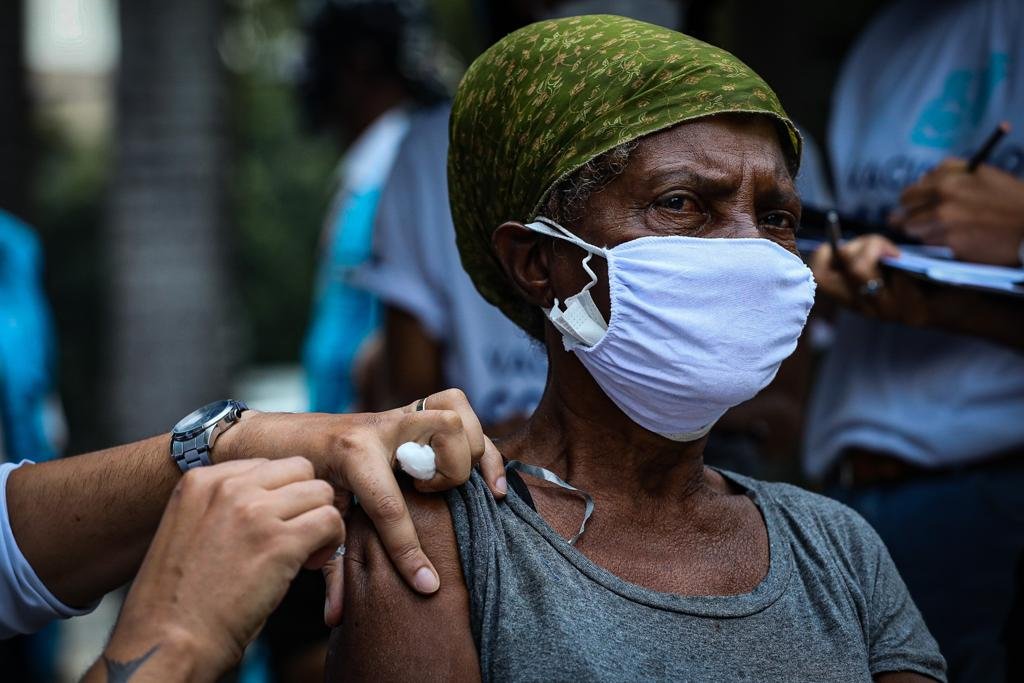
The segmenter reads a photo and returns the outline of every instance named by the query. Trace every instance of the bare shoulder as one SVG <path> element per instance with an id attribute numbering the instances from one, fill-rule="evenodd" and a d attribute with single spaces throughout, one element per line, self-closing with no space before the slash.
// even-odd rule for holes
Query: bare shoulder
<path id="1" fill-rule="evenodd" d="M 327 681 L 360 680 L 479 680 L 479 662 L 472 636 L 469 618 L 469 597 L 462 571 L 451 517 L 444 496 L 419 493 L 410 488 L 405 488 L 406 500 L 424 551 L 434 564 L 440 579 L 440 589 L 433 596 L 422 596 L 409 588 L 395 569 L 369 519 L 359 509 L 349 519 L 345 571 L 343 623 L 332 634 L 327 662 Z"/>

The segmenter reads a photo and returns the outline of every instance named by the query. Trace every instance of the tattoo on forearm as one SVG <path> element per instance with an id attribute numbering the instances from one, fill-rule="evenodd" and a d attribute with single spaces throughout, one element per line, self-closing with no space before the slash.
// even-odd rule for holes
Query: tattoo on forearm
<path id="1" fill-rule="evenodd" d="M 106 666 L 107 676 L 108 683 L 127 683 L 133 676 L 158 649 L 161 646 L 158 644 L 153 646 L 150 650 L 138 658 L 124 662 L 111 659 L 104 655 L 102 657 Z"/>

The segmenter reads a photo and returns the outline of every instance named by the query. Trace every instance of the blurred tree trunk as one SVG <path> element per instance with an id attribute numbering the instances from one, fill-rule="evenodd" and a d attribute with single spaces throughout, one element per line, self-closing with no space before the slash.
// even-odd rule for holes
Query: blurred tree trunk
<path id="1" fill-rule="evenodd" d="M 224 8 L 218 0 L 132 0 L 119 2 L 122 41 L 115 134 L 115 173 L 110 200 L 107 240 L 110 257 L 111 337 L 109 365 L 111 436 L 120 441 L 168 430 L 179 417 L 208 401 L 227 396 L 229 368 L 232 362 L 229 278 L 226 271 L 224 170 L 226 161 L 225 78 L 216 47 Z"/>
<path id="2" fill-rule="evenodd" d="M 25 218 L 29 203 L 28 199 L 30 171 L 28 167 L 30 159 L 29 104 L 23 51 L 24 0 L 3 0 L 0 4 L 0 207 Z"/>

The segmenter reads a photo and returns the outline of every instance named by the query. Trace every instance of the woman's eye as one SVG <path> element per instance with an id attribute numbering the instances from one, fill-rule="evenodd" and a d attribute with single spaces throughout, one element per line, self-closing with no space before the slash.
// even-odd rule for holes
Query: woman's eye
<path id="1" fill-rule="evenodd" d="M 764 226 L 774 230 L 784 229 L 795 232 L 797 228 L 797 220 L 790 212 L 779 211 L 769 213 L 762 217 L 761 222 Z"/>
<path id="2" fill-rule="evenodd" d="M 656 203 L 657 206 L 676 212 L 695 213 L 699 213 L 701 210 L 700 206 L 694 198 L 684 195 L 673 195 L 660 199 Z"/>

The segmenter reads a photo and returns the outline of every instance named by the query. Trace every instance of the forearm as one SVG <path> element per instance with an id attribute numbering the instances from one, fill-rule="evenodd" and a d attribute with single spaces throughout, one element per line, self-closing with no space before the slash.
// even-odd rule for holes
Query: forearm
<path id="1" fill-rule="evenodd" d="M 86 605 L 129 580 L 138 568 L 170 494 L 181 473 L 168 454 L 169 436 L 165 435 L 98 452 L 19 468 L 11 473 L 6 491 L 10 524 L 19 548 L 42 581 L 59 600 L 75 608 Z"/>
<path id="2" fill-rule="evenodd" d="M 153 633 L 151 628 L 137 634 L 125 635 L 126 629 L 118 628 L 101 656 L 90 668 L 82 678 L 82 683 L 160 683 L 178 681 L 215 680 L 221 672 L 205 670 L 197 655 L 197 651 L 189 635 L 175 632 Z"/>
<path id="3" fill-rule="evenodd" d="M 19 468 L 10 474 L 6 493 L 11 527 L 21 552 L 46 586 L 62 602 L 73 607 L 86 606 L 134 577 L 173 489 L 182 473 L 169 454 L 170 435 L 164 435 L 88 454 Z M 247 410 L 238 426 L 228 430 L 217 440 L 211 455 L 214 462 L 265 455 L 268 451 L 280 458 L 289 455 L 286 448 L 275 449 L 269 435 L 280 436 L 272 429 L 261 429 L 259 416 L 272 424 L 276 416 Z M 266 439 L 271 448 L 258 448 L 238 442 L 240 433 L 255 426 L 252 442 Z"/>

